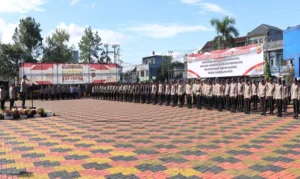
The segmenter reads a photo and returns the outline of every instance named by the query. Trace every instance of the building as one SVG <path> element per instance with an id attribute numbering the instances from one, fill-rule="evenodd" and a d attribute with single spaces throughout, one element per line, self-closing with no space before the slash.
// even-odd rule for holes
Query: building
<path id="1" fill-rule="evenodd" d="M 234 43 L 233 47 L 237 47 L 242 46 L 253 44 L 264 43 L 264 49 L 265 55 L 270 61 L 270 66 L 271 74 L 274 76 L 281 76 L 288 75 L 288 71 L 291 67 L 293 62 L 289 61 L 284 61 L 283 58 L 283 32 L 284 31 L 279 28 L 265 24 L 261 24 L 253 30 L 248 33 L 247 36 L 240 37 L 234 39 Z M 213 42 L 209 40 L 199 52 L 208 52 L 213 50 Z"/>
<path id="2" fill-rule="evenodd" d="M 247 43 L 247 36 L 242 36 L 244 37 L 240 37 L 234 38 L 234 45 L 233 45 L 234 47 L 245 46 Z M 202 52 L 207 52 L 215 50 L 214 47 L 213 41 L 208 41 L 199 52 L 201 51 Z"/>
<path id="3" fill-rule="evenodd" d="M 160 68 L 163 61 L 163 57 L 165 56 L 157 55 L 152 55 L 154 56 L 144 57 L 142 60 L 142 64 L 138 65 L 137 66 L 137 75 L 139 79 L 139 81 L 155 80 L 156 79 L 157 71 Z"/>
<path id="4" fill-rule="evenodd" d="M 73 58 L 72 62 L 74 63 L 78 63 L 79 61 L 79 52 L 77 51 L 73 51 Z"/>
<path id="5" fill-rule="evenodd" d="M 284 60 L 286 60 L 288 62 L 292 62 L 292 68 L 294 68 L 294 73 L 295 77 L 299 77 L 300 75 L 300 40 L 299 42 L 300 36 L 300 25 L 298 25 L 298 26 L 290 28 L 284 31 L 283 36 L 283 42 L 284 50 L 283 52 L 284 56 Z"/>
<path id="6" fill-rule="evenodd" d="M 253 44 L 264 43 L 264 49 L 265 55 L 269 60 L 270 64 L 270 68 L 272 76 L 281 76 L 288 75 L 288 71 L 291 66 L 292 66 L 291 62 L 284 61 L 283 58 L 283 30 L 280 29 L 276 27 L 264 24 L 262 24 L 256 28 L 250 32 L 249 32 L 247 36 L 248 38 L 248 44 Z"/>

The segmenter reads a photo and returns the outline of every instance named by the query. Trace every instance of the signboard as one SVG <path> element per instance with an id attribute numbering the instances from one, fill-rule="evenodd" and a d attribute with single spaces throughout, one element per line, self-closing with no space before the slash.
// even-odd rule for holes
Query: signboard
<path id="1" fill-rule="evenodd" d="M 202 53 L 198 54 L 188 55 L 188 61 L 187 65 L 188 69 L 187 72 L 188 78 L 201 78 L 220 77 L 243 76 L 254 76 L 263 74 L 264 59 L 263 52 L 263 44 L 254 44 L 247 46 L 239 47 L 228 49 Z"/>
<path id="2" fill-rule="evenodd" d="M 40 85 L 63 84 L 88 84 L 95 83 L 93 84 L 104 83 L 113 83 L 119 81 L 118 66 L 117 64 L 65 64 L 43 63 L 23 63 L 25 64 L 20 64 L 19 69 L 19 75 L 20 79 L 23 75 L 26 75 L 28 79 Z"/>

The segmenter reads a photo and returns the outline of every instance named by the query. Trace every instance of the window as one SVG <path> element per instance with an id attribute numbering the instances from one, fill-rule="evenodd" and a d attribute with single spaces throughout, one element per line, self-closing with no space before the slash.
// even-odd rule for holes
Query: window
<path id="1" fill-rule="evenodd" d="M 254 42 L 251 40 L 249 40 L 248 43 L 251 44 Z"/>
<path id="2" fill-rule="evenodd" d="M 259 41 L 259 43 L 263 43 L 263 38 L 260 38 Z"/>
<path id="3" fill-rule="evenodd" d="M 155 59 L 153 59 L 152 62 L 152 64 L 155 64 Z"/>
<path id="4" fill-rule="evenodd" d="M 149 74 L 149 71 L 147 69 L 146 71 L 146 75 L 148 78 Z"/>
<path id="5" fill-rule="evenodd" d="M 144 77 L 144 70 L 142 70 L 141 73 L 141 77 Z"/>
<path id="6" fill-rule="evenodd" d="M 274 64 L 274 60 L 272 59 L 270 59 L 270 65 L 273 66 Z"/>
<path id="7" fill-rule="evenodd" d="M 254 42 L 252 43 L 257 44 L 258 42 L 258 40 L 256 39 L 252 41 Z"/>

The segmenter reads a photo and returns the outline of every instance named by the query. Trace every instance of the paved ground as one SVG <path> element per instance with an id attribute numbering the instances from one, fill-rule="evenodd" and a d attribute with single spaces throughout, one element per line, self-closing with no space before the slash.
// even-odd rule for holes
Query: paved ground
<path id="1" fill-rule="evenodd" d="M 214 111 L 166 107 L 94 100 L 77 100 L 71 101 L 39 102 L 35 105 L 54 110 L 59 116 L 51 118 L 35 119 L 16 121 L 0 121 L 0 178 L 112 178 L 120 179 L 149 178 L 157 179 L 166 178 L 217 178 L 300 178 L 300 120 L 294 120 L 289 117 L 278 118 L 274 116 L 263 117 L 256 114 L 247 116 L 241 113 L 233 114 L 226 112 L 221 113 Z"/>

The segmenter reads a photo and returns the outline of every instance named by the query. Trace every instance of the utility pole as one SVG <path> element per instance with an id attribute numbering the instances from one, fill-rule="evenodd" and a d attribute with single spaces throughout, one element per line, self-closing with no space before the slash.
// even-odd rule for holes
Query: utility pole
<path id="1" fill-rule="evenodd" d="M 117 53 L 116 48 L 120 47 L 119 46 L 118 44 L 113 44 L 112 47 L 114 49 L 113 54 L 114 52 L 114 63 L 116 63 L 117 59 L 116 60 Z M 118 50 L 118 49 L 117 48 L 117 50 Z"/>

